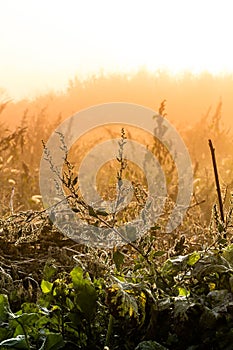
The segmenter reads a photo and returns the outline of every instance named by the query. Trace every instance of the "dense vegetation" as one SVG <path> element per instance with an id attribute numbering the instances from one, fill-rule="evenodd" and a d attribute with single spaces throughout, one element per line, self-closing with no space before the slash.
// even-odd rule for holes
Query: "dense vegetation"
<path id="1" fill-rule="evenodd" d="M 25 113 L 20 124 L 13 131 L 9 131 L 5 123 L 1 123 L 0 158 L 1 205 L 0 210 L 0 294 L 0 349 L 7 349 L 122 349 L 169 349 L 173 350 L 216 349 L 232 350 L 233 336 L 233 285 L 232 198 L 233 173 L 232 134 L 222 126 L 221 102 L 213 114 L 209 113 L 190 128 L 183 127 L 180 131 L 189 150 L 193 162 L 194 178 L 194 193 L 185 220 L 179 228 L 169 234 L 164 231 L 170 208 L 175 200 L 177 181 L 175 169 L 169 156 L 156 140 L 148 140 L 148 145 L 163 165 L 168 179 L 169 195 L 165 212 L 157 224 L 138 240 L 120 247 L 102 249 L 79 244 L 58 232 L 42 206 L 38 181 L 40 160 L 43 150 L 42 140 L 46 140 L 61 118 L 49 120 L 45 109 L 32 116 Z M 131 164 L 124 164 L 124 159 L 116 155 L 116 161 L 103 169 L 98 179 L 99 189 L 103 196 L 114 196 L 114 179 L 106 184 L 110 172 L 115 174 L 115 182 L 125 177 L 133 181 L 135 193 L 130 207 L 113 220 L 115 225 L 130 219 L 144 202 L 147 192 L 146 184 L 140 171 Z M 109 136 L 121 135 L 122 140 L 132 137 L 135 130 L 128 130 L 118 125 L 114 130 L 108 130 L 106 135 L 98 132 L 94 135 L 88 135 L 71 151 L 64 169 L 64 186 L 73 206 L 79 194 L 73 184 L 75 167 L 80 160 L 87 147 Z M 208 139 L 215 145 L 224 207 L 224 223 L 219 213 Z M 97 225 L 109 224 L 113 218 L 103 216 L 82 205 L 84 219 Z M 166 105 L 162 103 L 159 111 L 165 115 Z M 85 147 L 88 136 L 92 143 Z M 8 104 L 1 106 L 7 113 Z"/>

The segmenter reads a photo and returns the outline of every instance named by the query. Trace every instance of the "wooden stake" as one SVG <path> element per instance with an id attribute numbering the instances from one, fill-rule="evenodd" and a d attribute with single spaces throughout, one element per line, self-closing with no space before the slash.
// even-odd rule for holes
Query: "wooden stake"
<path id="1" fill-rule="evenodd" d="M 220 187 L 218 173 L 216 160 L 215 155 L 215 150 L 213 146 L 212 142 L 209 138 L 209 145 L 211 153 L 213 165 L 215 178 L 216 188 L 218 197 L 220 213 L 222 222 L 224 225 L 225 220 L 224 217 L 223 204 L 222 200 Z"/>

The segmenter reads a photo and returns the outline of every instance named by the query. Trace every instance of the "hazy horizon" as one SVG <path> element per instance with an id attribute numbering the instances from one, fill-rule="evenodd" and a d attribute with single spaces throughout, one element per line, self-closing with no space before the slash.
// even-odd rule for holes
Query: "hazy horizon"
<path id="1" fill-rule="evenodd" d="M 142 105 L 151 109 L 157 112 L 162 101 L 166 99 L 166 111 L 168 119 L 177 127 L 184 124 L 186 128 L 197 123 L 205 116 L 209 118 L 214 115 L 217 107 L 221 104 L 221 122 L 225 128 L 233 128 L 233 122 L 232 114 L 233 108 L 232 102 L 233 82 L 233 77 L 231 74 L 215 76 L 207 72 L 197 75 L 187 72 L 179 77 L 169 74 L 165 71 L 161 71 L 154 74 L 142 69 L 129 76 L 129 74 L 119 73 L 104 75 L 94 75 L 83 81 L 74 76 L 68 83 L 66 89 L 58 93 L 51 91 L 36 95 L 34 99 L 24 99 L 17 101 L 11 101 L 9 98 L 9 102 L 1 115 L 1 120 L 11 127 L 17 126 L 25 115 L 29 118 L 35 118 L 43 112 L 47 117 L 48 121 L 56 120 L 59 116 L 64 119 L 83 109 L 99 104 L 113 102 L 124 102 Z"/>
<path id="2" fill-rule="evenodd" d="M 33 101 L 42 96 L 50 94 L 55 94 L 57 95 L 66 93 L 73 81 L 78 81 L 84 85 L 93 79 L 96 80 L 103 78 L 107 78 L 120 76 L 127 80 L 132 80 L 135 76 L 144 74 L 149 76 L 153 79 L 158 76 L 163 75 L 167 78 L 177 83 L 184 81 L 186 78 L 198 81 L 205 75 L 221 82 L 220 91 L 222 87 L 222 81 L 226 80 L 233 79 L 233 72 L 216 73 L 214 74 L 207 70 L 200 71 L 199 73 L 195 73 L 189 70 L 181 70 L 175 73 L 166 68 L 153 71 L 148 70 L 144 65 L 136 69 L 128 71 L 114 71 L 101 69 L 97 71 L 90 72 L 85 75 L 79 72 L 73 75 L 61 77 L 52 81 L 48 86 L 42 81 L 35 81 L 33 85 L 25 86 L 23 89 L 19 88 L 17 84 L 8 89 L 5 87 L 0 85 L 0 100 L 10 100 L 17 103 L 23 100 Z"/>

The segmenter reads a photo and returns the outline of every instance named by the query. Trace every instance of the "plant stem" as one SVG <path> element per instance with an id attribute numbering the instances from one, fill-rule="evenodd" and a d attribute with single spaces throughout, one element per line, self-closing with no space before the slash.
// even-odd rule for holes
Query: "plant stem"
<path id="1" fill-rule="evenodd" d="M 106 336 L 105 345 L 107 348 L 110 344 L 110 340 L 113 328 L 114 317 L 110 314 L 108 325 L 107 333 Z"/>
<path id="2" fill-rule="evenodd" d="M 27 349 L 29 350 L 31 349 L 30 344 L 29 342 L 27 333 L 25 328 L 22 322 L 17 319 L 15 319 L 19 324 L 21 327 L 23 331 L 25 338 Z"/>

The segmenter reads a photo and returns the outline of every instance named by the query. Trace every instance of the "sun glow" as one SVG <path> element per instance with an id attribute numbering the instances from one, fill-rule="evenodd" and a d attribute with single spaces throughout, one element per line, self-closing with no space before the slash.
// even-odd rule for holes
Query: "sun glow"
<path id="1" fill-rule="evenodd" d="M 59 89 L 65 86 L 69 79 L 77 75 L 82 77 L 99 72 L 130 72 L 141 67 L 153 71 L 160 69 L 165 69 L 172 73 L 178 73 L 182 71 L 190 71 L 196 73 L 206 70 L 214 74 L 233 72 L 233 54 L 231 46 L 231 36 L 233 24 L 231 17 L 231 1 L 186 1 L 182 0 L 174 1 L 121 1 L 116 2 L 104 0 L 96 1 L 79 1 L 70 0 L 52 1 L 8 0 L 1 4 L 0 23 L 1 40 L 0 45 L 0 87 L 6 88 L 10 95 L 21 97 L 47 89 Z"/>

